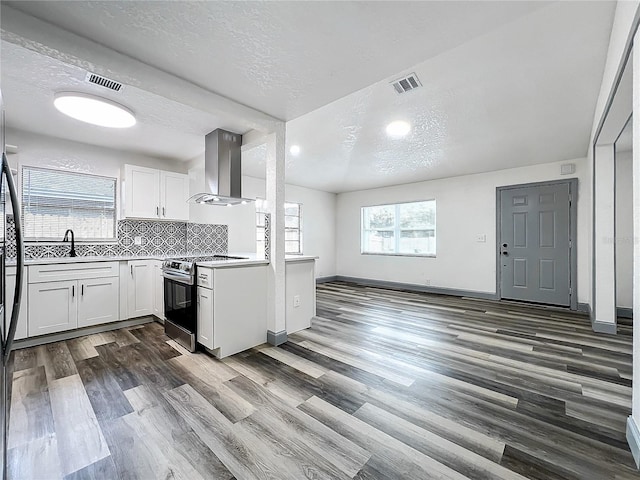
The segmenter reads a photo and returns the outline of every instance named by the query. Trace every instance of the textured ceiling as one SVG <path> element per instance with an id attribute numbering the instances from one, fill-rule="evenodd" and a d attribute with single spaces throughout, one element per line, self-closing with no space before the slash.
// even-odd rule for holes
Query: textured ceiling
<path id="1" fill-rule="evenodd" d="M 384 80 L 287 123 L 287 143 L 301 146 L 301 153 L 295 157 L 287 153 L 287 182 L 327 191 L 342 192 L 577 158 L 586 156 L 596 101 L 601 82 L 615 4 L 607 2 L 558 2 L 413 67 L 424 87 L 398 96 Z M 398 119 L 410 122 L 413 130 L 405 139 L 387 138 L 385 127 L 390 122 Z M 260 154 L 256 150 L 245 168 L 251 176 L 263 176 L 264 162 L 254 159 Z"/>
<path id="2" fill-rule="evenodd" d="M 249 129 L 236 119 L 218 117 L 153 94 L 132 86 L 125 86 L 122 91 L 116 92 L 85 82 L 86 71 L 2 40 L 1 47 L 1 80 L 8 126 L 51 136 L 169 159 L 188 160 L 201 153 L 204 148 L 204 135 L 219 127 L 242 133 Z M 131 109 L 137 117 L 137 125 L 127 129 L 107 129 L 77 121 L 58 112 L 53 105 L 54 92 L 77 91 L 95 94 L 122 104 Z"/>
<path id="3" fill-rule="evenodd" d="M 286 182 L 332 192 L 341 192 L 569 159 L 586 155 L 615 6 L 615 2 L 567 2 L 549 3 L 495 2 L 230 2 L 17 2 L 13 5 L 114 49 L 278 117 L 295 119 L 287 123 L 287 142 L 301 146 L 300 156 L 287 155 Z M 53 92 L 74 87 L 86 91 L 96 87 L 81 84 L 85 71 L 46 56 L 46 47 L 39 47 L 40 55 L 2 42 L 2 85 L 9 125 L 64 138 L 182 160 L 202 153 L 204 133 L 220 126 L 243 133 L 249 126 L 231 117 L 221 118 L 144 90 L 145 85 L 129 86 L 115 99 L 135 110 L 141 123 L 130 131 L 107 131 L 64 118 L 52 108 Z M 412 70 L 417 73 L 424 87 L 403 95 L 396 95 L 388 82 Z M 264 177 L 264 147 L 245 152 L 243 172 Z M 383 133 L 388 122 L 399 119 L 410 121 L 413 131 L 404 139 L 391 140 Z"/>
<path id="4" fill-rule="evenodd" d="M 542 2 L 377 2 L 345 1 L 263 2 L 243 1 L 175 2 L 155 1 L 35 1 L 31 2 L 2 2 L 15 8 L 196 84 L 281 119 L 290 120 L 388 77 L 544 6 Z"/>

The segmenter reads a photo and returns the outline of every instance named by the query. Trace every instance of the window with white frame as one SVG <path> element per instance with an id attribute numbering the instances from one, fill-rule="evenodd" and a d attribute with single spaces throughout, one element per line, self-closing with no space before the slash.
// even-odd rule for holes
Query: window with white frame
<path id="1" fill-rule="evenodd" d="M 436 200 L 424 201 L 396 204 L 362 207 L 361 212 L 362 219 L 361 228 L 361 253 L 368 254 L 436 256 Z"/>
<path id="2" fill-rule="evenodd" d="M 285 254 L 302 254 L 302 205 L 298 203 L 285 202 Z M 263 252 L 265 247 L 265 216 L 267 212 L 266 207 L 266 201 L 262 199 L 256 199 L 257 252 Z"/>
<path id="3" fill-rule="evenodd" d="M 115 240 L 117 216 L 116 205 L 116 178 L 92 175 L 81 173 L 24 166 L 22 170 L 22 187 L 21 192 L 24 235 L 27 240 L 62 240 L 66 229 L 73 229 L 76 240 Z"/>

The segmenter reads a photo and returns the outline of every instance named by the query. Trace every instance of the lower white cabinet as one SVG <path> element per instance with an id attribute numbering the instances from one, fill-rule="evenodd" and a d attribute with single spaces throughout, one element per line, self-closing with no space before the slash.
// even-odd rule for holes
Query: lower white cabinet
<path id="1" fill-rule="evenodd" d="M 213 301 L 213 291 L 203 287 L 197 287 L 197 342 L 212 350 L 214 349 L 214 336 Z"/>
<path id="2" fill-rule="evenodd" d="M 22 299 L 15 336 L 15 340 L 26 339 L 28 335 L 27 314 L 28 297 L 27 278 L 26 270 L 23 279 Z M 6 267 L 6 281 L 5 286 L 6 304 L 6 314 L 5 319 L 6 323 L 5 328 L 8 330 L 13 310 L 13 303 L 16 278 L 16 267 Z"/>
<path id="3" fill-rule="evenodd" d="M 32 284 L 29 284 L 28 294 L 29 298 L 28 307 L 28 333 L 29 337 L 58 332 L 78 328 L 77 317 L 77 281 L 57 281 Z"/>
<path id="4" fill-rule="evenodd" d="M 89 262 L 74 264 L 52 264 L 32 266 L 28 267 L 29 282 L 27 292 L 28 300 L 27 304 L 28 316 L 27 334 L 31 337 L 118 321 L 120 304 L 120 285 L 117 262 Z"/>
<path id="5" fill-rule="evenodd" d="M 153 306 L 153 314 L 160 319 L 164 319 L 164 279 L 162 275 L 162 262 L 155 260 L 153 268 L 154 295 Z"/>
<path id="6" fill-rule="evenodd" d="M 153 265 L 154 261 L 150 260 L 134 260 L 128 262 L 129 271 L 128 286 L 128 317 L 133 318 L 150 315 L 154 313 L 154 286 Z"/>
<path id="7" fill-rule="evenodd" d="M 210 349 L 219 358 L 223 358 L 267 342 L 267 265 L 259 264 L 226 268 L 222 267 L 207 268 L 203 267 L 198 269 L 197 322 L 197 342 Z M 201 286 L 212 285 L 212 289 Z"/>
<path id="8" fill-rule="evenodd" d="M 78 327 L 84 327 L 117 321 L 119 318 L 119 279 L 116 277 L 107 278 L 84 280 L 78 282 L 80 294 L 78 301 Z"/>

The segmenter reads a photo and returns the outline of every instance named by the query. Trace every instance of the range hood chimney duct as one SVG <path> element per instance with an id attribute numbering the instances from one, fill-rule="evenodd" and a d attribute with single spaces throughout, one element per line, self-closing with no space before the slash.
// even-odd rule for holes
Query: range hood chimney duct
<path id="1" fill-rule="evenodd" d="M 241 190 L 242 186 L 241 155 L 242 135 L 220 129 L 216 129 L 205 136 L 205 191 L 192 196 L 189 200 L 190 202 L 210 205 L 229 206 L 248 203 L 254 200 L 242 198 Z"/>

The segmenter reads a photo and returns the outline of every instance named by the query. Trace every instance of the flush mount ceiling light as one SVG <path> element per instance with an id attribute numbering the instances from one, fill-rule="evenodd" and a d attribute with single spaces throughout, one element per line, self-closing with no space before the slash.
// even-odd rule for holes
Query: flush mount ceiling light
<path id="1" fill-rule="evenodd" d="M 386 130 L 387 135 L 393 138 L 400 138 L 406 136 L 409 132 L 411 128 L 409 123 L 405 121 L 396 121 L 392 122 L 387 125 Z"/>
<path id="2" fill-rule="evenodd" d="M 295 156 L 297 156 L 300 152 L 301 150 L 299 146 L 297 145 L 292 145 L 290 148 L 290 153 Z"/>
<path id="3" fill-rule="evenodd" d="M 109 100 L 89 94 L 74 92 L 60 92 L 55 95 L 54 100 L 54 106 L 62 113 L 78 120 L 95 125 L 112 128 L 127 128 L 136 124 L 136 120 L 132 112 L 125 107 Z"/>

